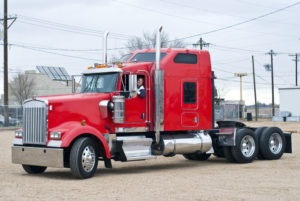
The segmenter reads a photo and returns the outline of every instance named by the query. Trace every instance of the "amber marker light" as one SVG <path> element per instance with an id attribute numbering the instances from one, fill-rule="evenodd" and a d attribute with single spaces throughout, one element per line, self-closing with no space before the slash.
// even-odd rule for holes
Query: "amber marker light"
<path id="1" fill-rule="evenodd" d="M 84 126 L 86 125 L 86 120 L 81 120 L 81 125 Z"/>

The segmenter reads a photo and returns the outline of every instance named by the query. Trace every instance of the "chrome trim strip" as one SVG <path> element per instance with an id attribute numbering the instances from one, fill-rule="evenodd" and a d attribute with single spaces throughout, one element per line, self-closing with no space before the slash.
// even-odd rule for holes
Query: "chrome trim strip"
<path id="1" fill-rule="evenodd" d="M 129 128 L 125 127 L 116 127 L 116 133 L 122 133 L 137 132 L 148 132 L 148 127 L 131 127 Z"/>
<path id="2" fill-rule="evenodd" d="M 101 116 L 104 120 L 105 119 L 108 117 L 108 106 L 109 100 L 103 100 L 99 102 L 99 105 Z"/>
<path id="3" fill-rule="evenodd" d="M 19 138 L 14 138 L 12 142 L 13 145 L 23 145 L 23 139 Z"/>
<path id="4" fill-rule="evenodd" d="M 48 137 L 48 101 L 40 98 L 33 98 L 25 101 L 24 100 L 23 109 L 23 144 L 31 144 L 46 145 Z"/>
<path id="5" fill-rule="evenodd" d="M 52 148 L 42 148 L 34 147 L 16 146 L 12 146 L 12 163 L 18 164 L 33 165 L 40 166 L 53 167 L 57 167 L 59 168 L 64 167 L 64 150 L 61 148 L 56 148 L 58 149 Z"/>
<path id="6" fill-rule="evenodd" d="M 160 108 L 160 116 L 159 120 L 160 124 L 160 131 L 164 131 L 164 72 L 165 71 L 161 70 L 160 79 L 160 106 L 159 104 Z"/>
<path id="7" fill-rule="evenodd" d="M 112 156 L 115 154 L 114 151 L 114 147 L 113 140 L 117 139 L 116 138 L 116 134 L 103 134 L 104 137 L 108 145 L 110 152 Z"/>
<path id="8" fill-rule="evenodd" d="M 47 146 L 50 147 L 61 147 L 62 141 L 58 140 L 51 140 L 49 141 Z"/>
<path id="9" fill-rule="evenodd" d="M 149 72 L 144 70 L 138 70 L 137 73 L 142 72 L 146 73 L 148 77 L 147 76 L 148 82 L 148 87 L 146 89 L 146 93 L 148 93 L 148 102 L 146 104 L 148 107 L 148 120 L 146 120 L 146 124 L 148 122 L 150 126 L 151 122 L 151 95 L 150 78 L 151 80 Z"/>
<path id="10" fill-rule="evenodd" d="M 163 120 L 164 116 L 160 113 L 163 113 L 163 106 L 164 102 L 163 97 L 164 74 L 162 70 L 160 70 L 160 60 L 161 40 L 161 36 L 162 26 L 160 26 L 157 31 L 156 40 L 156 67 L 154 76 L 155 98 L 155 142 L 157 145 L 160 141 L 160 131 L 163 130 Z"/>
<path id="11" fill-rule="evenodd" d="M 109 33 L 107 30 L 104 34 L 103 39 L 103 61 L 102 61 L 106 66 L 107 64 L 107 40 Z"/>

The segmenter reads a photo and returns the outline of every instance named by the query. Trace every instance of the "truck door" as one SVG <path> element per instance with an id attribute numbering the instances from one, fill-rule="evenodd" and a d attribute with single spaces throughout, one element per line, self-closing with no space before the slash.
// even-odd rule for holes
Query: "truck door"
<path id="1" fill-rule="evenodd" d="M 198 110 L 198 102 L 197 97 L 199 97 L 197 93 L 198 93 L 198 83 L 196 79 L 186 79 L 181 81 L 181 106 L 182 110 L 181 117 L 181 123 L 183 127 L 197 127 L 199 124 L 199 118 L 197 110 Z"/>
<path id="2" fill-rule="evenodd" d="M 129 90 L 129 74 L 123 74 L 122 77 L 121 90 L 121 94 L 125 96 L 125 120 L 124 124 L 127 124 L 126 127 L 130 126 L 131 127 L 145 127 L 148 120 L 148 113 L 147 106 L 149 98 L 148 87 L 148 77 L 142 74 L 138 74 L 137 77 L 137 81 L 142 81 L 143 82 L 140 90 L 141 92 L 135 96 L 130 95 Z"/>

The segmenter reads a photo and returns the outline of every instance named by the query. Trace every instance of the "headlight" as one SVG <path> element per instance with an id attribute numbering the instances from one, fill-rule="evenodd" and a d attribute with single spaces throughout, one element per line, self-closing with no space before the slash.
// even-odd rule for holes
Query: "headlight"
<path id="1" fill-rule="evenodd" d="M 20 138 L 22 138 L 23 132 L 22 130 L 16 130 L 15 133 L 15 137 Z"/>
<path id="2" fill-rule="evenodd" d="M 61 132 L 59 132 L 53 131 L 55 132 L 50 132 L 50 138 L 53 139 L 61 139 Z"/>

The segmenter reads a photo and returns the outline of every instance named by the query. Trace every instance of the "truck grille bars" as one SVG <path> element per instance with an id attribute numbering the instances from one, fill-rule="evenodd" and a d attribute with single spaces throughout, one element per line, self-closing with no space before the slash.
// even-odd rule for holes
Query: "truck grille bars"
<path id="1" fill-rule="evenodd" d="M 23 106 L 23 144 L 34 144 L 45 145 L 47 142 L 47 130 L 48 125 L 47 121 L 48 111 L 48 105 L 46 101 L 42 100 L 29 100 L 31 101 L 26 101 Z"/>

